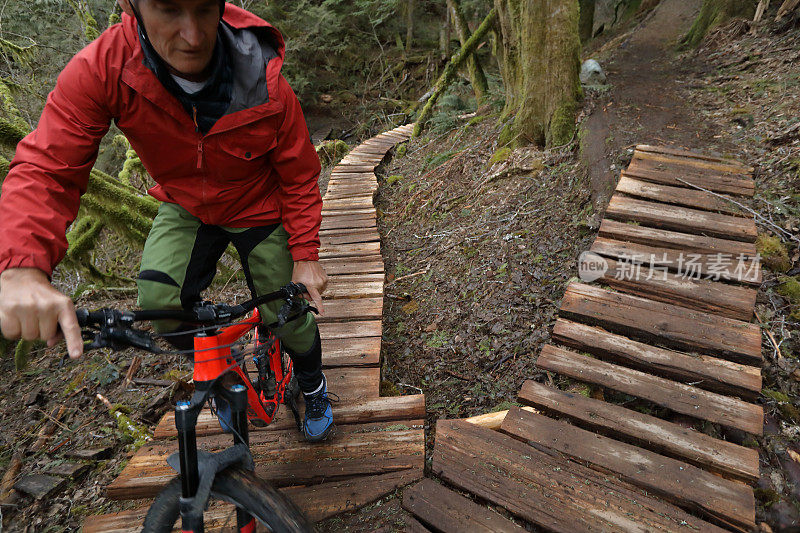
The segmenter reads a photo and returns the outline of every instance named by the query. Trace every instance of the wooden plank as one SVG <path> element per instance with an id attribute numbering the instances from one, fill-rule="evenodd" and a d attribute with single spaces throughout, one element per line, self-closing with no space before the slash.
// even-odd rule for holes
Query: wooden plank
<path id="1" fill-rule="evenodd" d="M 585 382 L 599 385 L 640 398 L 648 400 L 676 412 L 729 427 L 743 430 L 756 435 L 761 435 L 763 431 L 763 409 L 759 406 L 734 398 L 663 378 L 596 359 L 551 345 L 544 345 L 536 363 L 539 368 L 551 371 Z"/>
<path id="2" fill-rule="evenodd" d="M 714 438 L 697 431 L 613 404 L 556 389 L 530 380 L 523 384 L 518 398 L 521 403 L 533 406 L 551 416 L 565 417 L 580 427 L 633 444 L 723 475 L 754 484 L 759 478 L 759 451 Z"/>
<path id="3" fill-rule="evenodd" d="M 340 210 L 345 211 L 351 211 L 355 209 L 366 209 L 374 207 L 373 202 L 371 197 L 365 197 L 363 198 L 349 198 L 334 200 L 330 200 L 326 202 L 323 202 L 323 210 L 328 211 L 336 211 Z"/>
<path id="4" fill-rule="evenodd" d="M 700 512 L 717 521 L 750 531 L 755 526 L 755 501 L 752 489 L 741 483 L 725 479 L 684 462 L 679 461 L 560 422 L 541 415 L 512 408 L 504 421 L 501 431 L 537 446 L 543 446 L 605 471 L 611 471 L 621 476 L 624 480 L 662 497 L 684 508 Z"/>
<path id="5" fill-rule="evenodd" d="M 402 503 L 404 509 L 410 512 L 442 533 L 521 533 L 527 531 L 494 511 L 485 506 L 479 505 L 434 481 L 430 479 L 425 479 L 404 491 Z"/>
<path id="6" fill-rule="evenodd" d="M 560 314 L 574 320 L 599 326 L 612 332 L 622 334 L 651 344 L 717 355 L 744 364 L 760 365 L 762 359 L 761 350 L 761 333 L 758 326 L 744 322 L 634 296 L 610 291 L 580 283 L 570 283 L 562 300 Z"/>
<path id="7" fill-rule="evenodd" d="M 707 175 L 703 176 L 673 168 L 667 168 L 663 165 L 653 164 L 647 161 L 633 160 L 625 171 L 626 175 L 647 181 L 672 186 L 690 188 L 695 185 L 720 194 L 729 194 L 749 198 L 753 196 L 754 192 L 751 180 L 739 179 L 733 174 L 712 176 Z"/>
<path id="8" fill-rule="evenodd" d="M 438 420 L 437 425 L 432 471 L 450 483 L 505 508 L 512 513 L 547 530 L 562 533 L 618 533 L 636 531 L 677 531 L 686 528 L 697 531 L 721 533 L 721 529 L 653 497 L 629 484 L 554 454 L 532 447 L 503 434 L 458 420 Z"/>
<path id="9" fill-rule="evenodd" d="M 663 248 L 621 241 L 605 237 L 597 236 L 590 250 L 601 256 L 618 259 L 628 263 L 645 264 L 661 268 L 680 274 L 713 279 L 718 276 L 721 280 L 737 282 L 757 287 L 761 285 L 762 277 L 760 262 L 744 255 L 738 256 L 720 253 L 712 254 L 689 253 L 669 248 Z"/>
<path id="10" fill-rule="evenodd" d="M 649 298 L 655 300 L 745 321 L 752 317 L 758 290 L 751 288 L 731 285 L 705 279 L 692 279 L 691 275 L 670 273 L 665 269 L 657 268 L 626 261 L 619 262 L 612 259 L 604 259 L 608 269 L 598 280 L 620 291 Z"/>
<path id="11" fill-rule="evenodd" d="M 381 475 L 357 477 L 349 480 L 321 483 L 304 487 L 285 487 L 278 490 L 288 496 L 311 521 L 319 521 L 349 511 L 355 510 L 380 498 L 407 484 L 412 483 L 422 477 L 423 473 L 421 469 L 408 469 Z M 82 532 L 87 533 L 140 533 L 149 505 L 116 513 L 88 517 L 83 525 Z M 231 527 L 235 527 L 235 508 L 231 505 L 213 502 L 204 515 L 206 533 L 229 531 Z M 258 524 L 256 532 L 267 532 L 266 528 Z M 172 531 L 181 532 L 178 527 Z"/>
<path id="12" fill-rule="evenodd" d="M 657 375 L 686 383 L 691 383 L 701 388 L 718 393 L 744 397 L 753 400 L 760 395 L 762 384 L 761 372 L 759 367 L 743 365 L 715 357 L 698 354 L 690 355 L 641 343 L 628 338 L 610 333 L 602 329 L 558 318 L 552 333 L 553 341 L 582 352 L 587 352 L 597 357 Z"/>
<path id="13" fill-rule="evenodd" d="M 350 229 L 362 229 L 376 227 L 376 218 L 374 212 L 370 214 L 348 215 L 330 215 L 322 217 L 321 230 Z"/>
<path id="14" fill-rule="evenodd" d="M 757 232 L 754 220 L 680 207 L 664 205 L 659 203 L 635 199 L 615 194 L 611 199 L 606 211 L 606 217 L 625 222 L 634 222 L 662 229 L 672 230 L 746 242 L 755 242 Z"/>
<path id="15" fill-rule="evenodd" d="M 320 229 L 320 237 L 329 236 L 359 234 L 368 234 L 377 232 L 377 227 L 373 224 L 372 226 L 361 228 L 362 227 L 354 228 L 328 229 Z"/>
<path id="16" fill-rule="evenodd" d="M 682 206 L 737 216 L 751 217 L 733 203 L 712 194 L 699 190 L 675 187 L 638 180 L 626 175 L 624 170 L 616 188 L 616 193 L 623 193 L 633 197 Z"/>
<path id="17" fill-rule="evenodd" d="M 351 401 L 344 401 L 337 403 L 334 407 L 335 422 L 337 426 L 395 421 L 400 422 L 424 418 L 425 414 L 425 397 L 421 395 L 374 398 Z M 250 434 L 263 432 L 292 430 L 296 428 L 293 416 L 288 409 L 282 408 L 273 423 L 266 427 L 259 428 L 250 425 Z M 199 413 L 196 431 L 198 436 L 218 435 L 222 434 L 218 420 L 209 409 L 204 409 Z M 174 410 L 164 415 L 155 428 L 153 439 L 173 439 L 178 435 L 175 426 Z"/>
<path id="18" fill-rule="evenodd" d="M 369 242 L 380 242 L 380 235 L 375 231 L 366 231 L 368 232 L 333 235 L 320 235 L 320 240 L 321 246 L 329 247 L 346 244 L 353 244 Z"/>
<path id="19" fill-rule="evenodd" d="M 374 207 L 370 208 L 356 208 L 349 210 L 345 211 L 337 210 L 327 210 L 323 207 L 322 215 L 323 219 L 326 216 L 336 216 L 341 214 L 354 215 L 371 215 L 375 213 Z"/>
<path id="20" fill-rule="evenodd" d="M 250 435 L 250 448 L 256 465 L 255 474 L 278 486 L 302 485 L 347 478 L 359 475 L 389 473 L 413 468 L 422 470 L 424 459 L 424 438 L 423 421 L 392 422 L 338 426 L 335 434 L 322 445 L 307 443 L 297 429 L 255 432 Z M 107 496 L 112 499 L 135 499 L 153 497 L 176 474 L 166 463 L 166 458 L 177 449 L 177 443 L 173 441 L 167 444 L 157 443 L 140 448 L 114 482 L 107 486 Z M 231 445 L 230 435 L 211 435 L 198 438 L 198 448 L 216 452 Z"/>
<path id="21" fill-rule="evenodd" d="M 380 252 L 380 242 L 372 242 L 368 243 L 358 243 L 338 245 L 327 247 L 320 247 L 319 252 L 319 257 L 327 259 L 370 255 L 374 255 Z"/>
<path id="22" fill-rule="evenodd" d="M 327 300 L 327 291 L 323 300 L 325 315 L 317 315 L 316 319 L 318 323 L 339 321 L 368 320 L 376 320 L 382 317 L 383 297 L 346 299 L 334 300 Z M 339 277 L 348 277 L 346 276 L 329 276 L 329 281 Z"/>
<path id="23" fill-rule="evenodd" d="M 667 165 L 676 165 L 680 168 L 685 166 L 692 167 L 698 171 L 710 173 L 737 174 L 750 174 L 751 170 L 746 170 L 739 164 L 732 164 L 727 162 L 717 161 L 692 157 L 642 150 L 634 153 L 634 159 L 638 159 L 660 163 Z"/>
<path id="24" fill-rule="evenodd" d="M 636 146 L 636 150 L 642 152 L 650 152 L 709 161 L 725 163 L 732 166 L 740 168 L 742 173 L 748 174 L 754 172 L 754 167 L 746 165 L 733 159 L 714 156 L 672 147 L 656 146 L 640 144 Z"/>
<path id="25" fill-rule="evenodd" d="M 322 341 L 323 349 L 323 367 L 327 368 L 338 367 L 347 367 L 378 366 L 380 362 L 380 349 L 381 341 L 380 337 L 356 337 L 358 338 L 335 339 L 326 339 Z"/>
<path id="26" fill-rule="evenodd" d="M 685 253 L 714 254 L 729 254 L 738 259 L 741 255 L 745 258 L 754 258 L 756 254 L 755 244 L 723 239 L 721 239 L 641 226 L 612 220 L 604 219 L 599 229 L 599 235 L 621 241 L 642 244 L 656 247 L 676 249 Z"/>
<path id="27" fill-rule="evenodd" d="M 367 321 L 319 323 L 320 335 L 323 340 L 336 339 L 342 339 L 360 337 L 380 337 L 382 333 L 382 325 L 380 320 L 371 320 Z"/>
<path id="28" fill-rule="evenodd" d="M 384 285 L 383 276 L 379 274 L 380 279 L 376 280 L 354 281 L 349 281 L 347 278 L 352 276 L 344 276 L 330 277 L 328 285 L 325 292 L 325 298 L 330 300 L 339 299 L 356 299 L 382 297 L 384 292 Z"/>
<path id="29" fill-rule="evenodd" d="M 382 259 L 379 255 L 372 255 L 374 256 L 342 258 L 321 259 L 320 263 L 325 271 L 329 276 L 338 275 L 376 273 L 384 273 L 384 265 Z"/>

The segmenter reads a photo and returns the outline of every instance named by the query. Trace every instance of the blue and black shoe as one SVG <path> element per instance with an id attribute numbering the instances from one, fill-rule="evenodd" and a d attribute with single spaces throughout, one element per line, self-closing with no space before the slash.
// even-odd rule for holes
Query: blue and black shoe
<path id="1" fill-rule="evenodd" d="M 319 442 L 325 440 L 330 434 L 334 426 L 333 421 L 332 408 L 328 396 L 327 383 L 323 373 L 322 383 L 319 388 L 313 393 L 304 393 L 305 407 L 305 416 L 303 426 L 303 432 L 306 440 L 310 442 Z"/>
<path id="2" fill-rule="evenodd" d="M 232 408 L 229 402 L 221 396 L 217 396 L 212 401 L 212 406 L 215 411 L 221 428 L 224 433 L 232 433 L 233 430 L 232 425 L 233 422 L 232 417 Z"/>

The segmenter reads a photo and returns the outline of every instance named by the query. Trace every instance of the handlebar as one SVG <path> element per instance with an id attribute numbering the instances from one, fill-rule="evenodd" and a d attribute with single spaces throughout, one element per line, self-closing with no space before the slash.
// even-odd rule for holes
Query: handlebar
<path id="1" fill-rule="evenodd" d="M 258 306 L 271 301 L 283 299 L 284 303 L 278 313 L 278 321 L 268 327 L 279 327 L 309 311 L 317 313 L 317 309 L 310 305 L 302 296 L 306 291 L 304 284 L 291 282 L 277 291 L 257 297 L 237 305 L 215 304 L 205 301 L 197 303 L 191 310 L 155 310 L 125 311 L 107 308 L 91 311 L 83 308 L 76 311 L 78 322 L 84 333 L 94 339 L 85 347 L 90 349 L 104 347 L 109 347 L 116 350 L 131 346 L 154 353 L 161 353 L 160 349 L 150 333 L 133 328 L 134 322 L 158 320 L 176 320 L 186 323 L 211 326 L 229 323 L 250 312 Z"/>

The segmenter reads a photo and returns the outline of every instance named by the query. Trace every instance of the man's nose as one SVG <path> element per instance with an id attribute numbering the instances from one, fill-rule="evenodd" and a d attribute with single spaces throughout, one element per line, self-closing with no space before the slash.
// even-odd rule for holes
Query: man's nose
<path id="1" fill-rule="evenodd" d="M 190 47 L 198 48 L 203 44 L 204 36 L 198 18 L 191 16 L 186 16 L 181 22 L 180 34 Z"/>

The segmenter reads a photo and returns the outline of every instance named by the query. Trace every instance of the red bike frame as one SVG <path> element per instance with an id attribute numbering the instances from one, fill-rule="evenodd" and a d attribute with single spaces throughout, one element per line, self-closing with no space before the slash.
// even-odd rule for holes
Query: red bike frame
<path id="1" fill-rule="evenodd" d="M 277 388 L 274 396 L 269 398 L 262 392 L 256 391 L 245 371 L 233 358 L 230 345 L 261 324 L 261 318 L 257 308 L 250 317 L 238 323 L 218 330 L 214 335 L 194 336 L 194 365 L 193 378 L 197 387 L 201 388 L 226 372 L 233 371 L 240 377 L 247 388 L 248 404 L 247 415 L 250 420 L 259 419 L 267 424 L 271 423 L 278 411 L 278 404 L 283 403 L 286 389 L 292 376 L 292 361 L 288 361 L 286 370 L 283 366 L 280 341 L 270 333 L 264 338 L 256 334 L 256 348 L 267 345 L 268 364 L 274 374 Z"/>

